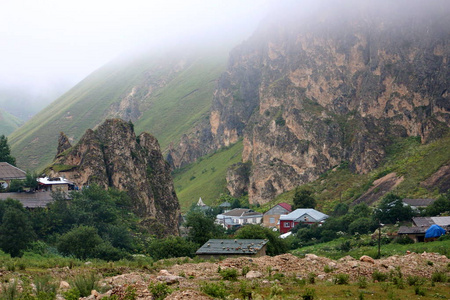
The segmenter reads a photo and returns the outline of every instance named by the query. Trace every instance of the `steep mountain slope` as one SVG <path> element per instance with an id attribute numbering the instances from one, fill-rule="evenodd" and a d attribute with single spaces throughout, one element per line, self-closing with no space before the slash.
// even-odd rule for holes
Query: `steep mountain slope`
<path id="1" fill-rule="evenodd" d="M 22 125 L 24 122 L 20 119 L 2 109 L 0 109 L 0 135 L 4 135 L 7 136 Z"/>
<path id="2" fill-rule="evenodd" d="M 212 101 L 212 95 L 218 76 L 224 69 L 228 47 L 223 48 L 207 47 L 203 49 L 183 47 L 177 50 L 169 49 L 161 49 L 137 55 L 130 59 L 120 59 L 105 66 L 92 74 L 26 123 L 10 137 L 11 148 L 19 166 L 27 169 L 40 170 L 52 161 L 56 147 L 56 141 L 60 131 L 64 131 L 71 141 L 78 141 L 86 129 L 96 127 L 108 118 L 117 117 L 133 121 L 138 132 L 149 131 L 159 139 L 163 149 L 174 140 L 178 139 L 206 116 Z"/>
<path id="3" fill-rule="evenodd" d="M 425 143 L 442 137 L 448 130 L 450 123 L 450 13 L 450 8 L 445 1 L 437 0 L 426 4 L 421 1 L 344 1 L 335 2 L 323 1 L 306 1 L 290 6 L 288 11 L 270 17 L 250 39 L 232 51 L 226 72 L 220 78 L 209 117 L 209 124 L 199 128 L 169 153 L 169 161 L 175 166 L 182 166 L 207 152 L 232 144 L 243 138 L 243 162 L 250 161 L 252 168 L 248 180 L 248 190 L 251 203 L 264 203 L 283 192 L 316 179 L 319 175 L 343 162 L 347 162 L 353 172 L 365 174 L 377 167 L 385 156 L 387 147 L 397 138 L 417 136 Z M 309 15 L 301 13 L 306 2 L 315 7 L 315 12 Z"/>
<path id="4" fill-rule="evenodd" d="M 132 124 L 119 119 L 108 119 L 95 130 L 88 129 L 78 143 L 72 147 L 63 133 L 60 137 L 57 156 L 53 164 L 46 169 L 46 173 L 51 177 L 64 177 L 75 182 L 79 187 L 85 187 L 95 183 L 105 187 L 113 187 L 127 192 L 132 200 L 134 208 L 136 214 L 143 218 L 142 224 L 146 224 L 151 232 L 159 236 L 172 235 L 179 235 L 178 226 L 180 214 L 179 205 L 170 173 L 170 167 L 165 161 L 162 155 L 159 144 L 155 137 L 145 132 L 137 136 L 135 135 Z"/>

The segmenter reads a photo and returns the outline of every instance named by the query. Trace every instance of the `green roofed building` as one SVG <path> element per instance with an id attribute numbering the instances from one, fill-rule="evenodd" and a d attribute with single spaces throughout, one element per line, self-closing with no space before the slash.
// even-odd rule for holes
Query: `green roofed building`
<path id="1" fill-rule="evenodd" d="M 228 257 L 248 256 L 253 257 L 258 257 L 266 255 L 266 245 L 268 241 L 264 239 L 210 239 L 199 249 L 198 249 L 196 253 L 199 257 L 207 259 L 211 258 Z"/>

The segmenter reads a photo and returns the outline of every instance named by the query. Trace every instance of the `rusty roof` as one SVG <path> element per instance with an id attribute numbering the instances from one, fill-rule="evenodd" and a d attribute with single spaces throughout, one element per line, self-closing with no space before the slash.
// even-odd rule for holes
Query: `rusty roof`
<path id="1" fill-rule="evenodd" d="M 0 162 L 0 180 L 5 180 L 22 179 L 26 179 L 26 172 L 6 162 Z"/>

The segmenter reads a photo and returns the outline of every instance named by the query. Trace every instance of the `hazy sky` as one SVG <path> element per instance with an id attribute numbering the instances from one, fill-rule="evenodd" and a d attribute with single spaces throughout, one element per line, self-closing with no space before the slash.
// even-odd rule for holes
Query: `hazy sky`
<path id="1" fill-rule="evenodd" d="M 244 30 L 247 25 L 254 27 L 257 22 L 266 13 L 269 0 L 132 0 L 0 0 L 0 85 L 8 85 L 25 84 L 25 86 L 42 88 L 60 82 L 77 82 L 96 69 L 121 53 L 140 45 L 155 43 L 168 37 L 189 35 L 205 30 L 217 35 L 222 34 L 224 30 Z"/>

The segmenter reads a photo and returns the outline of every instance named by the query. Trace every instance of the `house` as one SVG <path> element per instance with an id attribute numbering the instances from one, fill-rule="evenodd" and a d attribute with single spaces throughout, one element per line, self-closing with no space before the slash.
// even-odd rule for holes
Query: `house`
<path id="1" fill-rule="evenodd" d="M 445 216 L 443 217 L 416 217 L 412 219 L 413 223 L 413 227 L 403 226 L 400 227 L 397 233 L 400 236 L 405 235 L 412 239 L 415 242 L 425 242 L 425 234 L 428 228 L 429 228 L 433 225 L 438 225 L 444 229 L 448 232 L 450 232 L 450 216 Z"/>
<path id="2" fill-rule="evenodd" d="M 286 203 L 279 203 L 267 211 L 263 216 L 263 226 L 265 227 L 274 228 L 278 228 L 279 230 L 279 220 L 281 215 L 286 215 L 293 211 L 292 210 L 291 205 L 290 205 Z"/>
<path id="3" fill-rule="evenodd" d="M 46 177 L 44 178 L 38 178 L 39 190 L 52 191 L 59 191 L 68 192 L 69 190 L 73 190 L 76 188 L 74 182 L 68 180 L 62 177 L 56 177 L 48 178 L 50 177 Z"/>
<path id="4" fill-rule="evenodd" d="M 284 234 L 289 231 L 299 223 L 308 224 L 323 223 L 329 216 L 323 213 L 311 208 L 304 208 L 302 209 L 297 209 L 289 214 L 280 216 L 280 233 Z"/>
<path id="5" fill-rule="evenodd" d="M 216 216 L 216 223 L 221 225 L 226 228 L 230 228 L 247 224 L 257 224 L 261 223 L 263 215 L 260 213 L 247 208 L 236 208 L 229 211 L 223 213 Z"/>
<path id="6" fill-rule="evenodd" d="M 208 206 L 203 202 L 201 197 L 200 197 L 196 205 L 198 209 L 200 209 L 202 211 L 207 211 L 211 209 L 209 206 Z"/>
<path id="7" fill-rule="evenodd" d="M 200 257 L 205 259 L 225 257 L 250 256 L 253 257 L 258 257 L 266 255 L 266 245 L 268 241 L 263 239 L 210 239 L 200 248 L 196 251 L 196 255 Z"/>
<path id="8" fill-rule="evenodd" d="M 11 180 L 25 180 L 26 178 L 26 172 L 6 162 L 0 162 L 0 183 L 4 189 L 8 188 L 11 182 Z"/>
<path id="9" fill-rule="evenodd" d="M 413 210 L 417 210 L 420 208 L 425 208 L 432 204 L 435 200 L 436 199 L 403 199 L 403 204 L 406 205 L 410 206 Z"/>

